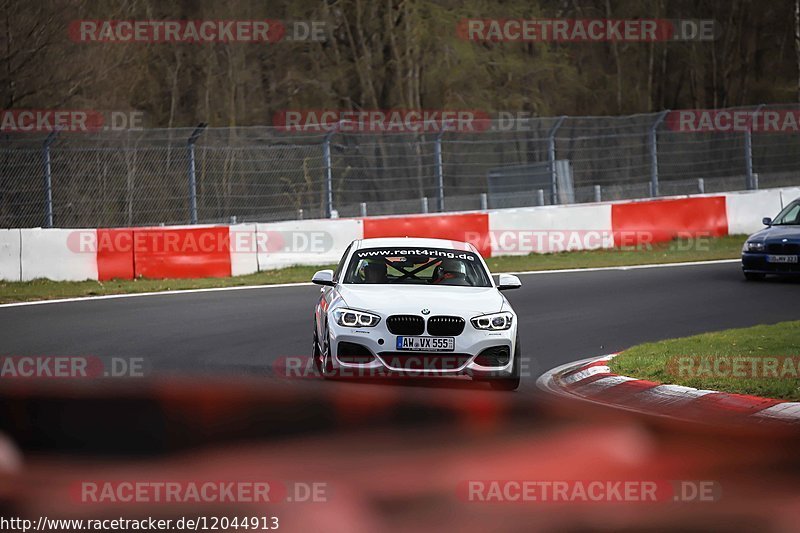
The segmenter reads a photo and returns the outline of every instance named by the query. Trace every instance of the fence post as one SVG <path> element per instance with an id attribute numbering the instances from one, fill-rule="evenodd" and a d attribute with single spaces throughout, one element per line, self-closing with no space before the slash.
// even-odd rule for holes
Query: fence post
<path id="1" fill-rule="evenodd" d="M 759 187 L 753 177 L 752 146 L 752 121 L 751 121 L 744 133 L 744 139 L 746 182 L 746 188 L 749 190 L 757 189 Z M 764 104 L 759 104 L 753 113 L 752 118 L 754 120 L 764 106 Z"/>
<path id="2" fill-rule="evenodd" d="M 360 205 L 360 216 L 363 217 L 367 217 L 367 203 L 365 202 L 361 202 Z"/>
<path id="3" fill-rule="evenodd" d="M 566 116 L 560 116 L 552 127 L 548 133 L 548 157 L 549 169 L 551 176 L 551 199 L 552 205 L 558 204 L 557 178 L 555 164 L 556 151 L 555 140 L 555 136 L 558 130 L 566 118 Z M 542 200 L 541 205 L 545 204 Z"/>
<path id="4" fill-rule="evenodd" d="M 705 193 L 705 187 L 704 178 L 698 178 L 697 181 L 698 191 L 701 195 Z"/>
<path id="5" fill-rule="evenodd" d="M 421 212 L 426 215 L 429 211 L 429 206 L 428 197 L 422 197 L 421 200 Z"/>
<path id="6" fill-rule="evenodd" d="M 436 179 L 437 183 L 438 209 L 439 213 L 444 211 L 444 192 L 443 169 L 442 149 L 441 144 L 442 137 L 446 130 L 446 124 L 437 134 L 435 138 L 434 150 Z"/>
<path id="7" fill-rule="evenodd" d="M 352 121 L 346 120 L 340 120 L 327 132 L 323 140 L 323 156 L 325 171 L 325 218 L 333 218 L 334 213 L 333 204 L 332 166 L 331 146 L 330 145 L 332 136 L 340 131 L 342 125 L 348 123 L 352 123 Z"/>
<path id="8" fill-rule="evenodd" d="M 665 110 L 658 115 L 655 121 L 651 126 L 649 132 L 649 144 L 651 160 L 651 175 L 650 188 L 651 196 L 654 197 L 659 196 L 659 181 L 658 170 L 657 147 L 657 128 L 662 123 L 669 111 L 670 110 Z"/>
<path id="9" fill-rule="evenodd" d="M 597 202 L 601 202 L 602 200 L 602 190 L 601 185 L 595 185 L 594 188 L 594 201 Z"/>
<path id="10" fill-rule="evenodd" d="M 480 208 L 483 212 L 484 211 L 488 210 L 488 197 L 487 193 L 480 193 Z"/>
<path id="11" fill-rule="evenodd" d="M 325 171 L 324 193 L 325 197 L 325 218 L 331 218 L 333 210 L 332 174 L 332 167 L 331 150 L 330 146 L 331 138 L 338 128 L 334 128 L 325 135 L 323 142 L 323 155 Z"/>
<path id="12" fill-rule="evenodd" d="M 44 181 L 45 197 L 45 228 L 53 228 L 53 211 L 52 188 L 52 179 L 51 162 L 50 147 L 54 141 L 60 130 L 56 128 L 48 134 L 43 144 Z"/>
<path id="13" fill-rule="evenodd" d="M 189 164 L 188 170 L 189 186 L 189 201 L 190 223 L 196 225 L 198 221 L 197 210 L 196 181 L 195 146 L 195 143 L 207 126 L 207 123 L 200 122 L 191 135 L 187 140 L 187 145 Z"/>

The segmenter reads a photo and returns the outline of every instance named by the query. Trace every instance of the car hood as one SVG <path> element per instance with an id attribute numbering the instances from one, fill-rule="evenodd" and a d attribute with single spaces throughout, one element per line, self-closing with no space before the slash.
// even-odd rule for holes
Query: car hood
<path id="1" fill-rule="evenodd" d="M 792 242 L 800 242 L 800 226 L 788 226 L 774 226 L 766 228 L 752 235 L 748 240 L 769 241 L 787 239 Z"/>
<path id="2" fill-rule="evenodd" d="M 431 315 L 446 314 L 468 317 L 510 309 L 503 296 L 495 287 L 427 286 L 382 284 L 378 285 L 365 285 L 343 284 L 338 287 L 339 292 L 347 306 L 362 310 L 370 310 L 384 315 L 395 314 L 420 314 L 422 309 L 429 309 Z"/>

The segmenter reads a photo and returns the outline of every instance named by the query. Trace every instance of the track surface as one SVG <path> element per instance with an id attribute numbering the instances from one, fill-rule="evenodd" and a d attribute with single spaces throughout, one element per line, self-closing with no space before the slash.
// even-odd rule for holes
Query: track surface
<path id="1" fill-rule="evenodd" d="M 273 364 L 283 356 L 309 355 L 311 340 L 311 313 L 320 289 L 313 286 L 290 287 L 152 296 L 0 308 L 0 355 L 94 355 L 102 357 L 143 357 L 151 373 L 270 375 Z M 521 275 L 523 289 L 506 293 L 520 317 L 521 338 L 526 356 L 532 359 L 522 389 L 532 389 L 537 376 L 552 367 L 582 358 L 619 351 L 636 343 L 703 332 L 800 318 L 800 283 L 776 281 L 750 283 L 743 281 L 738 263 L 626 270 Z"/>

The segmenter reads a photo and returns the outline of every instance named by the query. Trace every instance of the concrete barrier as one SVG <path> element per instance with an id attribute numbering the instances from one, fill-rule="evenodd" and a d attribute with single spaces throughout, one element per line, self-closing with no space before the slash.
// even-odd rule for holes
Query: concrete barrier
<path id="1" fill-rule="evenodd" d="M 532 253 L 545 253 L 575 250 L 610 248 L 614 246 L 611 218 L 611 206 L 607 204 L 591 204 L 587 205 L 553 206 L 494 210 L 489 211 L 489 235 L 491 242 L 493 256 L 510 255 L 526 255 Z"/>
<path id="2" fill-rule="evenodd" d="M 258 252 L 259 244 L 257 238 L 257 224 L 240 224 L 229 227 L 230 245 L 230 261 L 231 275 L 235 276 L 251 274 L 255 273 L 259 271 L 258 260 Z"/>
<path id="3" fill-rule="evenodd" d="M 21 281 L 28 281 L 43 278 L 60 281 L 71 281 L 98 280 L 98 271 L 96 257 L 96 235 L 96 230 L 46 229 L 21 229 Z M 85 246 L 80 249 L 76 236 L 83 238 Z"/>
<path id="4" fill-rule="evenodd" d="M 258 260 L 258 267 L 260 271 L 296 265 L 320 265 L 337 263 L 348 245 L 354 240 L 364 238 L 364 223 L 359 219 L 336 219 L 334 220 L 307 220 L 257 224 Z"/>
<path id="5" fill-rule="evenodd" d="M 21 231 L 18 229 L 0 229 L 0 280 L 7 281 L 21 281 Z"/>
<path id="6" fill-rule="evenodd" d="M 750 234 L 763 228 L 762 219 L 766 217 L 774 218 L 782 208 L 781 190 L 762 190 L 758 191 L 750 191 L 725 194 L 729 229 L 730 234 Z"/>

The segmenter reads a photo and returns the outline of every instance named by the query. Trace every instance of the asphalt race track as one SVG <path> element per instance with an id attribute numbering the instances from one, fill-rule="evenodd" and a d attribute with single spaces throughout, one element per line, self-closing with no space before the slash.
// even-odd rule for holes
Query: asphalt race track
<path id="1" fill-rule="evenodd" d="M 0 352 L 4 355 L 92 355 L 102 357 L 143 357 L 151 374 L 272 376 L 274 363 L 284 356 L 306 356 L 310 353 L 312 309 L 320 290 L 317 286 L 298 286 L 149 296 L 0 308 Z M 530 274 L 521 276 L 524 288 L 506 293 L 520 316 L 521 338 L 526 356 L 532 359 L 521 390 L 533 389 L 536 377 L 546 370 L 574 360 L 618 351 L 637 343 L 703 332 L 800 318 L 800 282 L 770 280 L 760 283 L 744 282 L 738 263 L 602 271 Z M 319 379 L 319 386 L 330 386 Z"/>

